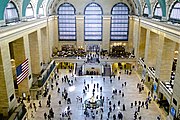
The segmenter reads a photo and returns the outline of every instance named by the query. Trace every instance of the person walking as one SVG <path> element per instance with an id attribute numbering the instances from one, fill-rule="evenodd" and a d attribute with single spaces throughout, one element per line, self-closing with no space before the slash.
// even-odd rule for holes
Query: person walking
<path id="1" fill-rule="evenodd" d="M 120 99 L 118 102 L 118 106 L 120 106 Z"/>
<path id="2" fill-rule="evenodd" d="M 113 120 L 116 120 L 116 115 L 114 113 L 113 117 Z"/>
<path id="3" fill-rule="evenodd" d="M 33 111 L 31 111 L 31 118 L 34 118 Z"/>
<path id="4" fill-rule="evenodd" d="M 113 112 L 115 110 L 116 106 L 117 105 L 113 104 Z"/>
<path id="5" fill-rule="evenodd" d="M 108 113 L 108 120 L 110 116 L 110 110 Z"/>
<path id="6" fill-rule="evenodd" d="M 39 103 L 39 107 L 42 107 L 41 102 L 40 100 Z"/>
<path id="7" fill-rule="evenodd" d="M 45 111 L 44 115 L 44 119 L 46 120 L 47 119 L 47 115 Z"/>
<path id="8" fill-rule="evenodd" d="M 125 104 L 123 104 L 123 111 L 125 111 Z"/>

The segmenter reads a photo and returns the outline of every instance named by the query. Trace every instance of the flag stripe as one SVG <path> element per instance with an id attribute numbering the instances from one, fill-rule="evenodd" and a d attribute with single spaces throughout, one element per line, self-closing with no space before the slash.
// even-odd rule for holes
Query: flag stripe
<path id="1" fill-rule="evenodd" d="M 25 71 L 27 72 L 23 72 L 25 73 L 20 76 L 22 77 L 19 77 L 17 81 L 21 81 L 19 80 L 24 79 L 25 76 L 26 78 L 26 74 L 29 73 L 29 70 Z"/>
<path id="2" fill-rule="evenodd" d="M 27 76 L 28 74 L 28 71 L 25 76 L 19 81 L 18 80 L 17 84 L 21 83 Z"/>
<path id="3" fill-rule="evenodd" d="M 24 62 L 19 65 L 16 69 L 17 80 L 17 84 L 19 84 L 28 76 L 29 72 L 29 63 L 27 58 Z"/>
<path id="4" fill-rule="evenodd" d="M 26 69 L 25 68 L 23 73 L 29 70 L 28 67 Z M 22 75 L 23 77 L 23 74 L 20 74 L 17 78 L 19 79 Z"/>
<path id="5" fill-rule="evenodd" d="M 19 81 L 17 83 L 19 84 L 20 83 L 27 77 L 28 73 L 28 71 L 23 78 Z"/>

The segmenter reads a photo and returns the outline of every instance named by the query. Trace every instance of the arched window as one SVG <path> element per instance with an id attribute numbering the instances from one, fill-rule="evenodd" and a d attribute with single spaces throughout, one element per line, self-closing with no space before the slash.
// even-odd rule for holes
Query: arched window
<path id="1" fill-rule="evenodd" d="M 144 17 L 148 17 L 149 11 L 147 5 L 148 4 L 145 4 L 143 12 L 143 15 Z"/>
<path id="2" fill-rule="evenodd" d="M 44 9 L 42 4 L 39 9 L 39 16 L 44 16 Z"/>
<path id="3" fill-rule="evenodd" d="M 128 6 L 123 3 L 119 3 L 114 6 L 113 7 L 111 11 L 111 16 L 112 14 L 111 21 L 111 37 L 110 35 L 111 41 L 127 41 L 128 39 L 128 32 L 129 20 L 128 16 L 129 14 L 129 10 Z"/>
<path id="4" fill-rule="evenodd" d="M 171 19 L 169 20 L 175 23 L 180 23 L 180 2 L 176 2 L 176 4 L 175 2 L 171 10 L 169 19 Z"/>
<path id="5" fill-rule="evenodd" d="M 59 40 L 66 41 L 66 40 L 70 41 L 68 40 L 72 41 L 76 40 L 76 20 L 75 9 L 72 4 L 66 3 L 62 4 L 61 4 L 58 9 L 58 20 Z"/>
<path id="6" fill-rule="evenodd" d="M 19 21 L 19 17 L 17 9 L 14 3 L 12 1 L 8 3 L 6 8 L 5 11 L 4 15 L 6 23 L 11 23 Z"/>
<path id="7" fill-rule="evenodd" d="M 34 13 L 33 8 L 31 3 L 30 2 L 26 9 L 26 18 L 29 19 L 34 17 Z"/>
<path id="8" fill-rule="evenodd" d="M 157 19 L 161 19 L 162 17 L 162 10 L 159 3 L 157 3 L 155 7 L 154 14 L 154 16 L 153 17 Z"/>
<path id="9" fill-rule="evenodd" d="M 85 21 L 84 32 L 85 30 L 84 37 L 85 41 L 101 41 L 102 39 L 102 16 L 103 12 L 101 6 L 95 3 L 91 3 L 87 5 L 85 9 Z"/>

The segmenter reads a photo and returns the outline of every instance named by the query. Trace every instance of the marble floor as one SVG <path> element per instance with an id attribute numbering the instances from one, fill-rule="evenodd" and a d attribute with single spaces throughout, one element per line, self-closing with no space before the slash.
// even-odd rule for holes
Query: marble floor
<path id="1" fill-rule="evenodd" d="M 102 76 L 93 76 L 93 80 L 90 76 L 76 76 L 77 80 L 75 81 L 74 82 L 73 86 L 69 86 L 68 83 L 62 83 L 61 78 L 62 76 L 67 75 L 68 75 L 70 80 L 74 80 L 74 78 L 69 74 L 67 70 L 60 70 L 59 77 L 60 75 L 60 80 L 57 80 L 59 84 L 58 86 L 53 89 L 55 90 L 50 90 L 49 94 L 51 94 L 51 107 L 46 107 L 47 99 L 47 97 L 41 97 L 40 99 L 42 102 L 42 107 L 37 107 L 37 111 L 35 112 L 33 108 L 28 110 L 28 119 L 31 120 L 42 120 L 44 119 L 44 115 L 45 111 L 48 115 L 50 110 L 48 109 L 53 108 L 54 113 L 55 117 L 51 119 L 54 120 L 60 120 L 60 114 L 68 107 L 66 106 L 70 106 L 72 114 L 71 116 L 71 120 L 93 120 L 90 113 L 90 117 L 85 117 L 84 113 L 83 101 L 82 103 L 81 102 L 76 100 L 77 96 L 82 97 L 82 100 L 84 101 L 91 97 L 92 97 L 92 91 L 94 87 L 94 83 L 95 84 L 99 83 L 99 86 L 102 86 L 102 93 L 96 86 L 95 91 L 95 96 L 99 95 L 100 96 L 101 95 L 105 97 L 103 109 L 104 109 L 104 113 L 98 112 L 99 113 L 95 115 L 95 120 L 100 120 L 100 114 L 104 115 L 102 120 L 114 120 L 113 119 L 112 115 L 116 114 L 116 117 L 119 111 L 123 114 L 123 120 L 134 120 L 134 113 L 136 109 L 137 111 L 137 107 L 133 106 L 133 108 L 130 107 L 131 103 L 133 103 L 136 101 L 144 101 L 146 100 L 148 92 L 146 88 L 140 95 L 137 87 L 137 83 L 141 83 L 136 73 L 134 71 L 131 75 L 121 74 L 121 80 L 118 80 L 117 75 L 116 77 L 112 79 L 112 83 L 110 83 L 109 77 L 105 77 L 105 81 L 104 82 Z M 143 108 L 142 107 L 138 115 L 138 116 L 142 116 L 142 120 L 156 120 L 158 115 L 161 115 L 161 120 L 165 120 L 165 116 L 162 114 L 162 110 L 158 108 L 158 106 L 153 100 L 149 105 L 149 109 Z M 62 97 L 61 93 L 57 92 L 59 86 L 61 90 L 60 91 L 62 92 L 63 89 L 66 88 L 68 92 L 68 97 L 72 98 L 71 99 L 71 104 L 67 104 L 67 103 Z M 107 97 L 112 101 L 112 105 L 116 103 L 116 109 L 110 114 L 110 118 L 108 119 L 107 118 L 107 114 L 109 110 L 108 100 Z M 112 97 L 112 91 L 115 89 L 120 90 L 125 93 L 123 98 L 121 94 L 114 95 L 114 100 Z M 83 94 L 84 83 L 84 79 L 86 81 L 86 85 L 89 84 L 90 86 L 89 90 L 86 91 L 86 94 Z M 122 108 L 122 104 L 125 104 L 127 110 L 123 111 Z M 125 81 L 127 83 L 126 87 L 122 87 L 122 85 Z M 31 101 L 36 103 L 36 106 L 38 106 L 38 100 L 33 100 L 35 101 Z M 120 99 L 121 104 L 118 108 L 117 104 Z M 60 105 L 58 104 L 59 100 L 61 100 L 62 104 Z M 67 118 L 63 119 L 62 120 L 67 120 Z M 55 81 L 53 84 L 55 85 Z M 96 110 L 99 111 L 99 109 Z M 33 118 L 32 116 L 33 113 Z"/>

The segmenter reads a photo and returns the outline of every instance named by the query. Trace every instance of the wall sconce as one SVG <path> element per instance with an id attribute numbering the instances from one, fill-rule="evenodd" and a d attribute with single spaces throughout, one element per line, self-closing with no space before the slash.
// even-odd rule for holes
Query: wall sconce
<path id="1" fill-rule="evenodd" d="M 178 54 L 178 51 L 173 52 L 176 54 Z"/>

